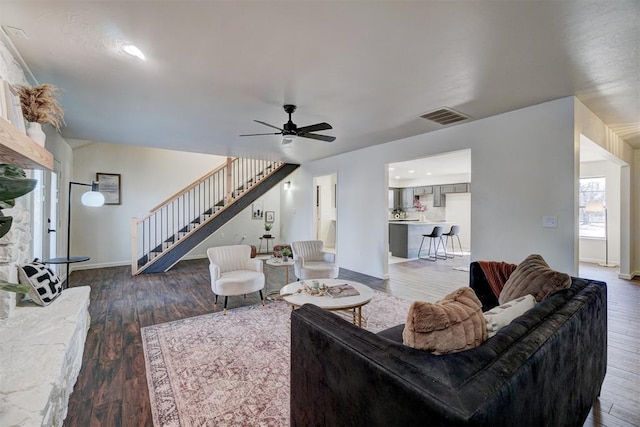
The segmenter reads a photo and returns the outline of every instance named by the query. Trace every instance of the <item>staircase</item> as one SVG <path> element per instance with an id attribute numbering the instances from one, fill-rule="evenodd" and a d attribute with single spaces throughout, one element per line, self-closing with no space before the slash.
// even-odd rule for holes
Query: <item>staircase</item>
<path id="1" fill-rule="evenodd" d="M 132 274 L 166 272 L 190 251 L 219 228 L 276 185 L 300 165 L 251 159 L 229 158 L 225 164 L 217 168 L 151 210 L 149 215 L 141 219 L 132 218 Z"/>

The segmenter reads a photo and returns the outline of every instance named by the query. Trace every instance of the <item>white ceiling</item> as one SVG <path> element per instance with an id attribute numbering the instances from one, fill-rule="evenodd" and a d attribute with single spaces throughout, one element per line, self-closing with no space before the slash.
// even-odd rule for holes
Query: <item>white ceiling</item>
<path id="1" fill-rule="evenodd" d="M 66 126 L 61 130 L 65 138 L 147 146 L 215 154 L 273 158 L 303 162 L 442 128 L 417 116 L 446 105 L 477 119 L 574 94 L 633 147 L 640 148 L 640 4 L 637 0 L 595 1 L 579 0 L 514 2 L 500 1 L 339 1 L 162 1 L 0 1 L 0 25 L 23 29 L 28 40 L 9 32 L 9 38 L 39 83 L 52 83 L 62 88 Z M 302 138 L 284 147 L 277 136 L 237 137 L 244 133 L 271 132 L 270 128 L 252 121 L 256 119 L 280 126 L 287 120 L 281 106 L 287 102 L 299 105 L 292 120 L 300 126 L 326 121 L 335 128 L 321 133 L 338 137 L 332 144 Z M 144 62 L 124 54 L 119 47 L 128 42 L 136 44 L 148 57 Z"/>

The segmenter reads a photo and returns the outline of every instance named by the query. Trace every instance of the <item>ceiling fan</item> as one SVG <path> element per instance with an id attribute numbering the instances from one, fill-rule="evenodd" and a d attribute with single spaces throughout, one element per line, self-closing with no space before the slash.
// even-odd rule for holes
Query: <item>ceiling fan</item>
<path id="1" fill-rule="evenodd" d="M 282 144 L 289 144 L 297 137 L 303 137 L 328 142 L 333 142 L 337 137 L 323 135 L 312 133 L 313 132 L 332 129 L 331 125 L 324 122 L 298 128 L 296 124 L 292 122 L 291 115 L 296 109 L 295 105 L 288 104 L 283 106 L 285 111 L 289 116 L 288 122 L 283 125 L 283 129 L 259 120 L 253 120 L 256 122 L 278 130 L 281 132 L 273 133 L 243 134 L 238 136 L 278 135 L 279 134 L 283 135 L 283 139 Z"/>

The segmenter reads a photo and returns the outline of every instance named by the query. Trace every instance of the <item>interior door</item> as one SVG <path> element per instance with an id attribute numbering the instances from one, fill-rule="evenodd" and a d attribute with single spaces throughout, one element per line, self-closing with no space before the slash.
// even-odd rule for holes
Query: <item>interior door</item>
<path id="1" fill-rule="evenodd" d="M 38 179 L 38 184 L 34 190 L 33 221 L 33 231 L 32 248 L 33 258 L 38 258 L 44 260 L 57 257 L 57 248 L 58 244 L 57 235 L 59 226 L 58 221 L 58 203 L 59 173 L 56 171 L 44 171 L 38 170 L 34 172 L 34 178 Z M 48 265 L 52 270 L 56 271 L 57 265 Z M 57 162 L 55 166 L 60 166 Z"/>

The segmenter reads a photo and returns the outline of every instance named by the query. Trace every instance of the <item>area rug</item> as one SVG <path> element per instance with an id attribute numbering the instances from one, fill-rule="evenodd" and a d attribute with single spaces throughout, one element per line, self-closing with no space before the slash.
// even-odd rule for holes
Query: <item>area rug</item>
<path id="1" fill-rule="evenodd" d="M 274 301 L 265 306 L 257 305 L 228 311 L 226 316 L 216 313 L 141 328 L 151 406 L 155 426 L 289 426 L 290 348 L 290 307 L 284 301 Z M 405 322 L 410 302 L 376 291 L 372 301 L 363 307 L 363 326 L 374 332 Z"/>

